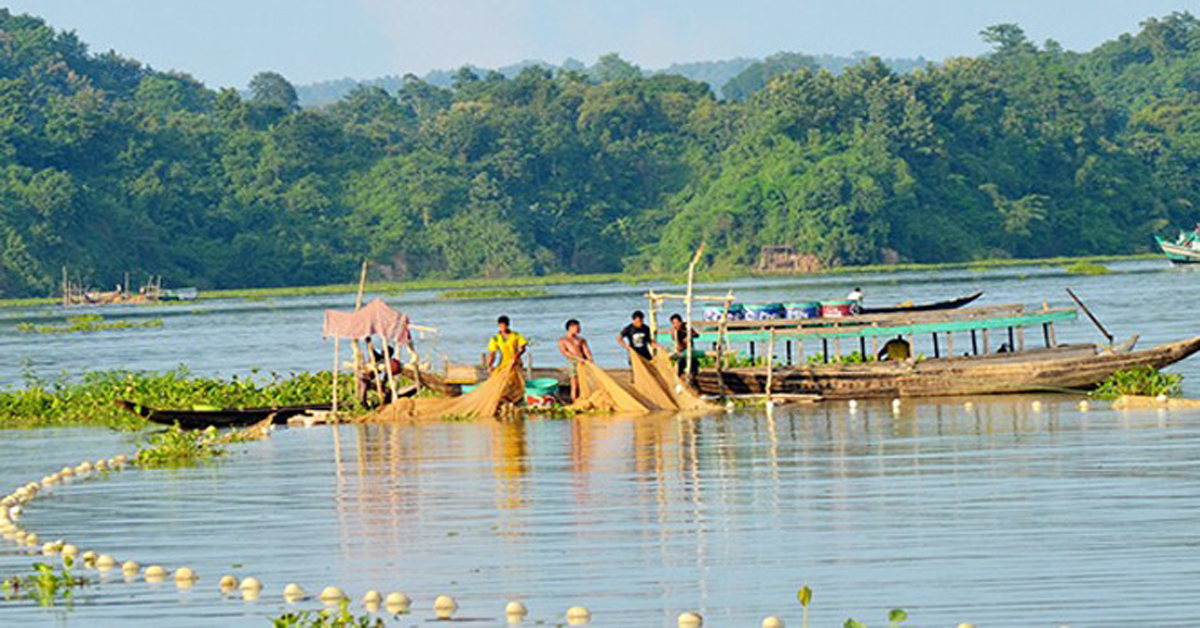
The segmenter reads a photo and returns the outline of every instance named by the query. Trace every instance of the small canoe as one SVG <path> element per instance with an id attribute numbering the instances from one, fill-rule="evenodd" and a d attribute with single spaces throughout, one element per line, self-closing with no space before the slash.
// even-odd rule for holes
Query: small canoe
<path id="1" fill-rule="evenodd" d="M 961 308 L 973 302 L 982 296 L 982 290 L 968 295 L 954 299 L 937 302 L 905 306 L 901 305 L 886 307 L 864 307 L 859 310 L 859 314 L 883 314 L 948 310 Z"/>
<path id="2" fill-rule="evenodd" d="M 1193 237 L 1189 237 L 1184 233 L 1177 242 L 1173 243 L 1156 236 L 1156 239 L 1161 249 L 1168 259 L 1175 264 L 1200 264 L 1200 240 Z"/>
<path id="3" fill-rule="evenodd" d="M 229 427 L 242 427 L 256 424 L 270 417 L 275 424 L 284 424 L 291 418 L 312 411 L 327 411 L 331 409 L 331 404 L 316 404 L 276 407 L 205 409 L 176 410 L 168 409 L 158 409 L 124 400 L 116 400 L 119 406 L 152 422 L 168 425 L 178 424 L 182 429 L 204 429 L 211 426 L 220 428 Z"/>

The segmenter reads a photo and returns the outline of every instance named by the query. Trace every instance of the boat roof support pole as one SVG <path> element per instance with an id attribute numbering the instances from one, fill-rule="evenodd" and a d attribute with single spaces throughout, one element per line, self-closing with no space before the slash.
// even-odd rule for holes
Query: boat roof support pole
<path id="1" fill-rule="evenodd" d="M 694 280 L 695 268 L 700 260 L 705 248 L 705 243 L 702 242 L 695 254 L 688 267 L 687 280 L 686 304 L 685 304 L 687 324 L 690 326 L 693 321 L 693 308 Z M 692 365 L 693 361 L 692 352 L 688 350 L 685 357 L 686 363 L 686 372 L 690 374 L 692 371 Z M 686 335 L 690 335 L 691 329 L 689 326 Z"/>

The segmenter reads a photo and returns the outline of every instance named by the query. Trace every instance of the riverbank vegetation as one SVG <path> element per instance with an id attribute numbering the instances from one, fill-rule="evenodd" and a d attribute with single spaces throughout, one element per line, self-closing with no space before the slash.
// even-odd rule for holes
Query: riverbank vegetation
<path id="1" fill-rule="evenodd" d="M 273 373 L 268 377 L 230 378 L 200 377 L 181 367 L 167 372 L 98 371 L 87 373 L 76 381 L 61 378 L 49 381 L 28 376 L 23 389 L 0 390 L 0 428 L 24 428 L 75 425 L 93 425 L 125 430 L 141 429 L 147 424 L 144 420 L 120 408 L 115 401 L 121 399 L 157 408 L 191 408 L 197 406 L 237 407 L 286 406 L 329 402 L 331 395 L 329 372 L 295 373 L 285 376 Z M 341 399 L 355 399 L 352 375 L 343 374 L 339 381 Z"/>
<path id="2" fill-rule="evenodd" d="M 408 76 L 395 91 L 363 86 L 323 109 L 301 109 L 287 79 L 269 71 L 255 77 L 246 98 L 233 89 L 212 90 L 185 74 L 160 72 L 114 53 L 92 54 L 74 33 L 56 31 L 38 19 L 0 10 L 5 56 L 0 62 L 0 103 L 8 113 L 0 124 L 0 240 L 0 298 L 52 295 L 65 263 L 87 284 L 111 286 L 123 273 L 164 275 L 168 283 L 209 289 L 333 284 L 354 276 L 362 258 L 372 261 L 374 278 L 402 280 L 678 272 L 701 241 L 708 244 L 707 268 L 740 273 L 757 264 L 760 246 L 788 246 L 827 268 L 1150 251 L 1152 233 L 1200 219 L 1200 186 L 1195 185 L 1195 145 L 1200 137 L 1200 108 L 1189 69 L 1200 62 L 1200 22 L 1186 13 L 1147 20 L 1138 31 L 1085 52 L 1069 52 L 1053 41 L 1035 44 L 1016 25 L 995 25 L 982 33 L 994 51 L 900 74 L 873 57 L 833 74 L 796 59 L 747 71 L 735 98 L 719 99 L 709 85 L 670 75 L 647 75 L 615 55 L 605 56 L 592 73 L 531 67 L 512 77 L 463 69 L 447 89 Z"/>
<path id="3" fill-rule="evenodd" d="M 91 332 L 123 329 L 146 328 L 160 328 L 165 323 L 160 319 L 154 319 L 142 321 L 107 321 L 100 315 L 83 315 L 67 318 L 65 324 L 59 325 L 41 325 L 27 322 L 17 323 L 16 330 L 25 333 L 48 334 L 55 334 L 79 332 Z"/>
<path id="4" fill-rule="evenodd" d="M 1152 366 L 1138 366 L 1118 371 L 1103 381 L 1092 394 L 1103 399 L 1116 399 L 1122 396 L 1142 396 L 1157 397 L 1161 396 L 1176 397 L 1182 394 L 1183 375 L 1163 373 Z"/>

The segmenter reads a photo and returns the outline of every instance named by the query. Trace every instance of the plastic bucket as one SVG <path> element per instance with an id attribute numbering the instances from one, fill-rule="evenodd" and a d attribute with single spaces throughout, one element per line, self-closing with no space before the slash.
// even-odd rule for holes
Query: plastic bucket
<path id="1" fill-rule="evenodd" d="M 848 317 L 853 315 L 853 307 L 855 302 L 846 300 L 840 300 L 838 301 L 822 301 L 820 304 L 821 316 L 825 318 L 831 318 Z"/>
<path id="2" fill-rule="evenodd" d="M 773 320 L 783 318 L 785 311 L 784 307 L 780 304 L 749 304 L 745 305 L 745 312 L 744 319 L 755 321 Z"/>
<path id="3" fill-rule="evenodd" d="M 745 305 L 735 303 L 730 306 L 729 313 L 729 320 L 745 320 L 746 310 Z"/>
<path id="4" fill-rule="evenodd" d="M 466 394 L 473 391 L 478 388 L 478 384 L 462 384 L 461 387 L 461 393 Z"/>
<path id="5" fill-rule="evenodd" d="M 791 319 L 807 319 L 818 318 L 821 313 L 821 307 L 820 303 L 814 302 L 805 302 L 803 303 L 790 303 L 786 305 L 786 318 Z"/>

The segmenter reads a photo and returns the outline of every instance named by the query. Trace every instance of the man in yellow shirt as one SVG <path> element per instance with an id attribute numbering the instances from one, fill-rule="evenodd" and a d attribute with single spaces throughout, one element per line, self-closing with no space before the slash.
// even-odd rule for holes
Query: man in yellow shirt
<path id="1" fill-rule="evenodd" d="M 520 366 L 522 357 L 526 351 L 527 341 L 522 335 L 510 328 L 510 320 L 507 316 L 503 315 L 497 319 L 498 333 L 490 339 L 488 344 L 487 365 L 490 372 L 499 366 L 503 366 L 513 362 Z M 499 365 L 493 366 L 498 351 L 501 357 Z"/>

